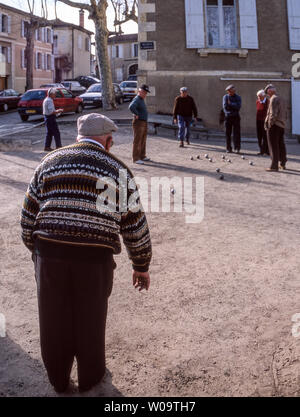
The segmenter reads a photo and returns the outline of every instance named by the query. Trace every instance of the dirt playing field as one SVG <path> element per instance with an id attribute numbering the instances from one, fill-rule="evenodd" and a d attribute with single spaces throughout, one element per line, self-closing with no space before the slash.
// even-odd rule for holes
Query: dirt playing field
<path id="1" fill-rule="evenodd" d="M 124 247 L 121 255 L 115 257 L 117 264 L 107 323 L 107 374 L 102 384 L 87 396 L 300 396 L 300 339 L 292 336 L 292 317 L 300 311 L 299 254 L 300 186 L 300 145 L 295 142 L 287 143 L 289 159 L 287 172 L 267 173 L 268 159 L 256 156 L 257 148 L 254 143 L 243 143 L 244 159 L 237 155 L 230 155 L 231 163 L 222 161 L 223 144 L 220 140 L 196 141 L 188 148 L 180 149 L 175 140 L 152 136 L 148 140 L 148 156 L 154 160 L 143 167 L 131 164 L 131 129 L 124 127 L 117 132 L 112 151 L 130 167 L 136 175 L 146 177 L 205 177 L 205 212 L 203 221 L 198 224 L 186 224 L 185 219 L 186 213 L 148 213 L 153 246 L 153 261 L 151 267 L 151 285 L 148 293 L 139 293 L 132 288 L 131 267 Z M 36 290 L 30 254 L 20 240 L 19 216 L 25 191 L 35 168 L 44 154 L 41 144 L 0 152 L 1 212 L 1 252 L 0 311 L 6 318 L 7 337 L 0 337 L 0 396 L 56 396 L 49 383 L 40 356 Z M 64 145 L 72 142 L 76 133 L 74 126 L 63 126 L 61 130 Z M 20 134 L 19 139 L 43 139 L 45 130 L 42 126 L 29 133 Z M 67 395 L 79 396 L 76 387 L 76 368 L 72 372 L 74 384 Z M 218 180 L 217 167 L 224 173 L 224 181 Z M 213 158 L 212 163 L 204 157 L 206 153 Z M 190 160 L 200 154 L 201 160 Z"/>

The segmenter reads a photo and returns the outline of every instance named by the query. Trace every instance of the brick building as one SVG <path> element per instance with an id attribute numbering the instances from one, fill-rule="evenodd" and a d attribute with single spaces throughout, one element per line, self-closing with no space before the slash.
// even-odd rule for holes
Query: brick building
<path id="1" fill-rule="evenodd" d="M 26 81 L 26 73 L 25 50 L 26 46 L 25 29 L 25 23 L 31 16 L 27 13 L 12 7 L 0 3 L 0 89 L 7 88 L 12 88 L 19 92 L 24 92 Z M 52 53 L 53 32 L 49 21 L 49 27 L 42 27 L 36 30 L 34 46 L 34 70 L 33 75 L 35 88 L 40 86 L 41 84 L 53 82 L 54 59 Z"/>
<path id="2" fill-rule="evenodd" d="M 208 128 L 218 128 L 218 118 L 225 87 L 232 83 L 236 85 L 238 93 L 242 96 L 243 104 L 241 113 L 243 133 L 253 133 L 255 129 L 255 106 L 256 92 L 270 82 L 275 83 L 280 93 L 287 101 L 289 113 L 288 131 L 293 118 L 293 132 L 300 134 L 299 116 L 300 112 L 300 81 L 292 79 L 293 60 L 300 58 L 297 53 L 300 49 L 300 0 L 173 0 L 170 8 L 170 2 L 150 0 L 139 0 L 139 43 L 148 42 L 152 49 L 139 51 L 139 82 L 150 84 L 151 92 L 147 100 L 150 111 L 171 113 L 174 98 L 182 85 L 186 85 L 198 104 L 200 116 Z"/>
<path id="3" fill-rule="evenodd" d="M 138 34 L 124 34 L 122 35 L 111 36 L 108 41 L 108 51 L 110 59 L 113 82 L 119 83 L 124 80 L 127 80 L 129 75 L 136 75 L 138 68 Z"/>

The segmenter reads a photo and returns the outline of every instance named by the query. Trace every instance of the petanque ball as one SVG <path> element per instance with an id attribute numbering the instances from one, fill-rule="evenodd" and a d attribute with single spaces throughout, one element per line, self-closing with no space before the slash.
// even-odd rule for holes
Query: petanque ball
<path id="1" fill-rule="evenodd" d="M 219 180 L 224 180 L 224 175 L 220 175 L 219 178 Z"/>

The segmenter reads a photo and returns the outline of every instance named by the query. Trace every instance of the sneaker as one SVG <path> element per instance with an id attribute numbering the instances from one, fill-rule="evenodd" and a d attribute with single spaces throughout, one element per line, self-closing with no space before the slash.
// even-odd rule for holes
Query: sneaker
<path id="1" fill-rule="evenodd" d="M 265 170 L 268 172 L 278 172 L 278 169 L 268 168 Z"/>
<path id="2" fill-rule="evenodd" d="M 136 164 L 142 164 L 140 165 L 144 164 L 143 160 L 138 160 L 133 162 Z"/>
<path id="3" fill-rule="evenodd" d="M 147 157 L 146 157 L 142 159 L 144 160 L 142 161 L 147 161 L 145 162 L 150 161 L 151 161 L 151 159 Z"/>
<path id="4" fill-rule="evenodd" d="M 44 150 L 46 152 L 50 152 L 54 150 L 55 149 L 53 149 L 50 147 L 45 147 Z"/>

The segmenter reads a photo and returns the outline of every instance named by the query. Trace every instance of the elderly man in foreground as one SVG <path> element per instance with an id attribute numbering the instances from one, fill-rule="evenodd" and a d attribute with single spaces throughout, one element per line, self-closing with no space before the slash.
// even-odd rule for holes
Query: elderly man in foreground
<path id="1" fill-rule="evenodd" d="M 118 129 L 112 121 L 101 114 L 87 114 L 78 119 L 78 134 L 77 143 L 56 150 L 48 154 L 36 169 L 27 191 L 21 216 L 22 237 L 25 244 L 32 253 L 38 292 L 41 353 L 51 383 L 57 392 L 64 392 L 68 387 L 70 374 L 74 358 L 77 359 L 79 390 L 85 392 L 101 381 L 105 371 L 105 330 L 108 302 L 112 289 L 115 263 L 112 255 L 121 253 L 120 233 L 131 260 L 133 269 L 133 285 L 140 290 L 149 289 L 150 279 L 148 271 L 151 258 L 151 242 L 146 218 L 139 201 L 138 191 L 133 179 L 133 175 L 123 163 L 110 153 L 110 149 L 113 144 L 112 133 Z M 125 194 L 128 199 L 119 202 L 119 194 Z M 120 171 L 125 179 L 120 181 L 121 176 Z M 132 206 L 132 199 L 136 204 Z"/>
<path id="2" fill-rule="evenodd" d="M 277 94 L 275 86 L 271 84 L 268 84 L 264 91 L 270 97 L 270 101 L 265 122 L 265 129 L 267 130 L 267 134 L 268 144 L 272 162 L 270 168 L 267 169 L 267 171 L 278 171 L 278 163 L 280 160 L 280 168 L 284 170 L 286 169 L 286 164 L 287 160 L 286 153 L 286 148 L 284 140 L 284 134 L 287 117 L 286 105 L 283 99 Z"/>

